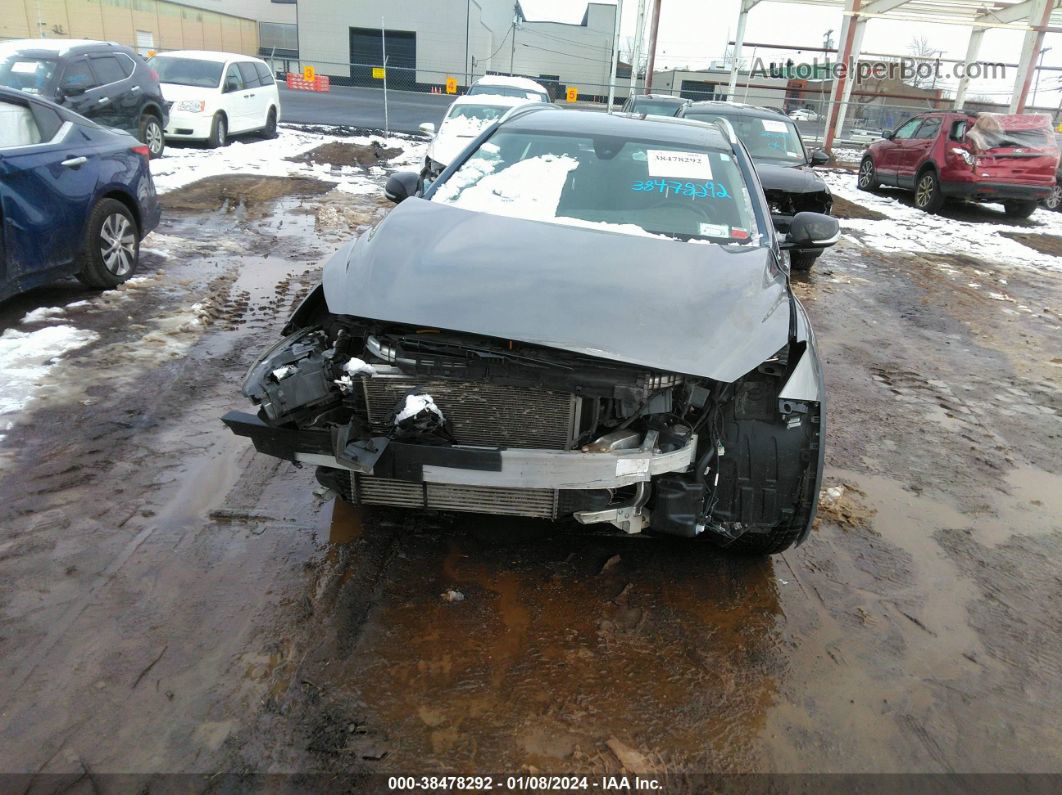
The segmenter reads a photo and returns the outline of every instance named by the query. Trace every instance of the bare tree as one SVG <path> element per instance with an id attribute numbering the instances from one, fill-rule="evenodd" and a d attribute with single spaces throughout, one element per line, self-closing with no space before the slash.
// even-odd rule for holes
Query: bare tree
<path id="1" fill-rule="evenodd" d="M 916 68 L 915 73 L 905 81 L 910 86 L 920 88 L 932 82 L 932 76 L 925 73 L 919 74 L 917 68 L 919 64 L 932 63 L 938 58 L 942 51 L 932 46 L 928 37 L 924 35 L 912 36 L 908 50 Z"/>

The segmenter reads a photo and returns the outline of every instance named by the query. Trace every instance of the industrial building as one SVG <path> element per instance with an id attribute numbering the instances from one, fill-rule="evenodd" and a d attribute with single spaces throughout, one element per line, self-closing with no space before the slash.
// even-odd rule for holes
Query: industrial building
<path id="1" fill-rule="evenodd" d="M 297 7 L 298 45 L 303 65 L 311 65 L 337 83 L 380 85 L 379 69 L 387 58 L 389 87 L 415 89 L 444 84 L 448 77 L 456 77 L 463 86 L 485 73 L 522 75 L 557 85 L 579 85 L 581 93 L 606 94 L 611 63 L 616 5 L 593 2 L 582 4 L 580 17 L 569 23 L 531 19 L 520 3 L 509 0 L 408 0 L 399 4 L 382 5 L 331 0 L 299 0 Z"/>

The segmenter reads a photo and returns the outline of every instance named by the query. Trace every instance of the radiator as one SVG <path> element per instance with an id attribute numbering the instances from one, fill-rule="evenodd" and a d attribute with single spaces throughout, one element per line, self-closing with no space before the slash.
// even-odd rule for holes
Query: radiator
<path id="1" fill-rule="evenodd" d="M 556 492 L 550 489 L 522 489 L 423 483 L 351 474 L 350 501 L 355 503 L 429 509 L 549 518 L 556 518 Z"/>
<path id="2" fill-rule="evenodd" d="M 465 445 L 553 449 L 571 449 L 576 435 L 579 401 L 573 394 L 530 387 L 519 387 L 435 378 L 421 378 L 404 374 L 396 368 L 378 367 L 376 376 L 362 379 L 368 419 L 375 432 L 385 435 L 389 429 L 388 419 L 400 399 L 410 390 L 417 387 L 432 396 L 436 404 L 450 423 L 457 443 Z"/>

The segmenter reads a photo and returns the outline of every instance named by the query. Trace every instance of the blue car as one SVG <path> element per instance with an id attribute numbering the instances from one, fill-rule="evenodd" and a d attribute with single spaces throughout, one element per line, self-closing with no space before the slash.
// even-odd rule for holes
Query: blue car
<path id="1" fill-rule="evenodd" d="M 160 207 L 149 168 L 149 149 L 129 134 L 101 126 L 51 102 L 16 91 L 0 88 L 0 300 L 66 276 L 75 276 L 86 285 L 98 289 L 113 288 L 130 278 L 138 268 L 140 240 L 159 223 Z"/>

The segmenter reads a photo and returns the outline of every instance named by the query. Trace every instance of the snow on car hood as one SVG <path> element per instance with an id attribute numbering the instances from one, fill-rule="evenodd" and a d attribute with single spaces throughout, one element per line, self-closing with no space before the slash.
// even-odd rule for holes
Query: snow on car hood
<path id="1" fill-rule="evenodd" d="M 219 93 L 217 88 L 210 88 L 170 83 L 160 83 L 160 89 L 164 99 L 171 102 L 178 102 L 187 100 L 196 101 L 203 100 L 208 101 Z"/>
<path id="2" fill-rule="evenodd" d="M 413 198 L 404 201 L 370 232 L 343 247 L 324 267 L 323 284 L 327 306 L 332 313 L 522 341 L 606 359 L 731 382 L 751 370 L 787 343 L 790 316 L 789 295 L 784 276 L 769 265 L 771 251 L 762 247 L 728 248 L 498 216 Z"/>

